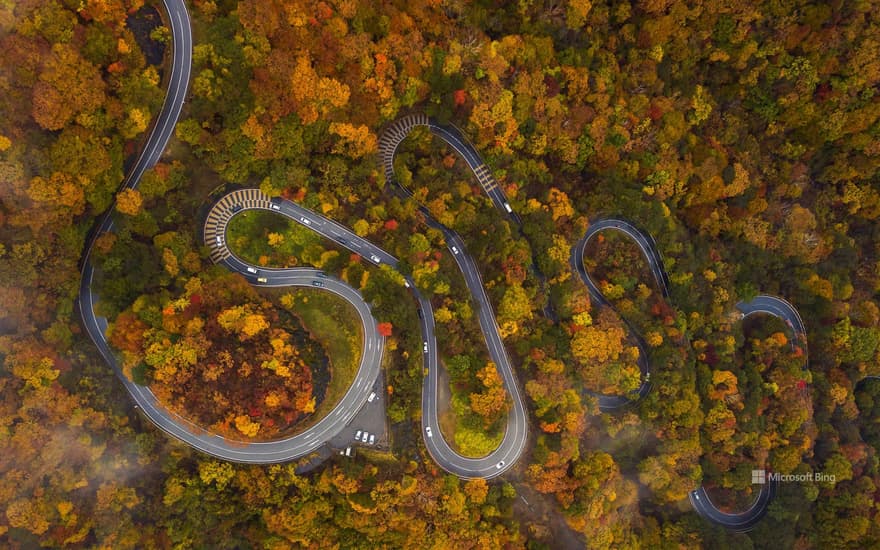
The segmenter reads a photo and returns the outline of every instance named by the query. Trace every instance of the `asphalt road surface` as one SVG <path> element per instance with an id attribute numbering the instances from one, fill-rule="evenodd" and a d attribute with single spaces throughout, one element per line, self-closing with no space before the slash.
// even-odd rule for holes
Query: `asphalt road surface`
<path id="1" fill-rule="evenodd" d="M 584 264 L 585 247 L 591 239 L 601 231 L 613 230 L 622 232 L 629 237 L 639 246 L 664 297 L 668 298 L 668 277 L 653 238 L 622 218 L 607 218 L 594 221 L 582 238 L 572 250 L 571 263 L 588 289 L 592 299 L 600 304 L 610 307 L 612 306 L 589 276 Z M 765 515 L 769 504 L 775 496 L 778 482 L 767 480 L 754 502 L 747 510 L 735 513 L 723 512 L 712 503 L 705 488 L 701 487 L 689 494 L 689 499 L 696 512 L 708 520 L 733 531 L 743 532 L 752 529 Z M 737 306 L 742 318 L 757 314 L 768 314 L 780 318 L 792 332 L 791 348 L 800 347 L 804 353 L 804 369 L 808 368 L 806 329 L 797 311 L 790 303 L 781 298 L 767 295 L 760 295 L 751 300 L 738 302 Z M 643 339 L 629 322 L 623 319 L 638 342 L 640 353 L 639 365 L 642 372 L 642 385 L 629 396 L 597 395 L 600 408 L 605 411 L 614 410 L 646 395 L 650 388 L 650 366 L 647 360 L 647 347 Z"/>
<path id="2" fill-rule="evenodd" d="M 757 498 L 747 510 L 736 513 L 724 513 L 711 502 L 704 486 L 691 492 L 689 498 L 697 513 L 712 522 L 723 526 L 731 531 L 744 532 L 750 530 L 767 514 L 767 507 L 776 495 L 778 482 L 767 479 L 766 483 L 762 486 Z M 779 297 L 766 295 L 760 295 L 751 300 L 739 302 L 736 307 L 741 313 L 741 319 L 757 314 L 766 314 L 774 316 L 782 320 L 790 330 L 792 348 L 799 347 L 803 350 L 804 356 L 803 370 L 808 369 L 808 360 L 806 330 L 798 312 L 790 303 Z"/>
<path id="3" fill-rule="evenodd" d="M 633 240 L 639 247 L 648 262 L 651 271 L 664 297 L 668 298 L 668 277 L 665 271 L 661 257 L 652 238 L 631 223 L 621 218 L 607 218 L 594 221 L 577 244 L 573 247 L 570 259 L 572 268 L 576 271 L 587 288 L 592 300 L 604 306 L 614 309 L 610 302 L 606 299 L 599 288 L 590 277 L 584 263 L 585 249 L 590 240 L 601 232 L 610 230 L 622 232 Z M 639 351 L 638 365 L 641 372 L 641 385 L 628 395 L 605 395 L 593 392 L 590 393 L 597 398 L 601 411 L 609 412 L 628 405 L 647 395 L 651 387 L 647 345 L 640 333 L 624 317 L 619 315 L 626 325 L 636 341 Z"/>
<path id="4" fill-rule="evenodd" d="M 333 278 L 323 278 L 320 272 L 313 269 L 277 270 L 265 286 L 294 286 L 313 287 L 316 280 L 320 280 L 324 288 L 339 295 L 354 305 L 361 319 L 364 333 L 364 349 L 358 374 L 351 388 L 330 414 L 306 431 L 296 436 L 269 442 L 236 441 L 212 434 L 164 407 L 147 387 L 136 384 L 125 376 L 106 340 L 107 319 L 95 315 L 94 306 L 99 298 L 92 289 L 94 270 L 89 261 L 96 235 L 112 230 L 113 224 L 109 211 L 100 221 L 84 252 L 79 307 L 86 330 L 107 363 L 111 365 L 139 408 L 155 425 L 167 433 L 206 453 L 228 460 L 247 463 L 269 463 L 287 461 L 312 452 L 343 429 L 366 400 L 376 375 L 384 346 L 384 340 L 378 333 L 373 319 L 361 296 L 354 289 Z M 157 162 L 167 145 L 185 100 L 191 72 L 192 40 L 189 16 L 183 0 L 164 0 L 172 36 L 172 65 L 168 91 L 161 110 L 141 153 L 124 180 L 122 188 L 136 188 L 144 172 Z M 224 260 L 229 268 L 249 274 L 246 264 L 231 255 Z"/>
<path id="5" fill-rule="evenodd" d="M 438 358 L 433 311 L 430 302 L 415 287 L 412 281 L 408 280 L 411 290 L 419 303 L 426 377 L 423 382 L 422 417 L 422 437 L 431 456 L 444 470 L 464 478 L 491 478 L 499 475 L 514 465 L 524 450 L 528 435 L 528 417 L 511 363 L 500 336 L 492 307 L 475 263 L 459 234 L 434 219 L 425 207 L 420 205 L 420 210 L 429 226 L 440 230 L 444 235 L 447 247 L 463 275 L 467 286 L 475 303 L 481 330 L 490 356 L 497 368 L 512 403 L 504 436 L 499 446 L 483 458 L 466 458 L 452 449 L 440 432 L 437 397 L 438 393 Z M 517 220 L 502 191 L 475 148 L 454 127 L 441 125 L 425 115 L 413 115 L 400 118 L 388 127 L 379 138 L 379 152 L 387 182 L 395 187 L 403 196 L 412 198 L 412 193 L 398 183 L 394 173 L 393 162 L 398 146 L 415 127 L 424 126 L 451 146 L 466 162 L 483 189 L 502 213 L 512 219 Z"/>
<path id="6" fill-rule="evenodd" d="M 719 510 L 711 501 L 704 487 L 698 489 L 689 493 L 689 500 L 697 513 L 708 520 L 736 532 L 745 532 L 751 530 L 766 514 L 768 505 L 775 497 L 777 490 L 778 482 L 769 480 L 762 485 L 757 497 L 750 507 L 746 510 L 738 513 L 726 513 Z"/>
<path id="7" fill-rule="evenodd" d="M 357 375 L 347 393 L 329 414 L 302 434 L 269 442 L 234 441 L 208 432 L 166 409 L 147 388 L 126 379 L 106 340 L 107 319 L 95 315 L 94 306 L 99 297 L 92 290 L 94 271 L 89 260 L 96 236 L 113 228 L 110 210 L 100 219 L 84 251 L 79 306 L 86 330 L 144 414 L 162 430 L 204 452 L 227 460 L 249 463 L 269 463 L 286 461 L 311 453 L 341 431 L 365 403 L 380 367 L 384 344 L 368 306 L 356 289 L 313 268 L 269 269 L 248 264 L 230 252 L 226 245 L 225 228 L 230 218 L 241 210 L 266 209 L 290 218 L 358 254 L 371 263 L 397 268 L 397 259 L 340 224 L 287 200 L 268 198 L 255 189 L 243 189 L 224 195 L 213 207 L 205 224 L 204 236 L 213 260 L 244 276 L 255 286 L 280 287 L 317 287 L 346 299 L 354 306 L 361 321 L 364 345 Z M 430 302 L 406 279 L 420 309 L 426 374 L 423 384 L 422 434 L 428 451 L 442 468 L 463 478 L 493 478 L 508 469 L 520 458 L 528 437 L 528 420 L 519 388 L 480 275 L 459 234 L 437 222 L 422 205 L 421 210 L 429 225 L 441 230 L 477 306 L 480 325 L 490 356 L 496 365 L 512 402 L 506 431 L 500 446 L 484 458 L 466 458 L 453 451 L 440 433 L 437 408 L 438 360 L 433 311 Z M 123 182 L 122 188 L 136 188 L 144 172 L 157 162 L 166 147 L 186 97 L 191 70 L 192 38 L 188 13 L 183 0 L 164 0 L 172 36 L 172 65 L 169 88 L 161 110 L 142 151 Z M 482 158 L 456 127 L 440 124 L 422 114 L 398 119 L 383 133 L 378 146 L 387 181 L 411 198 L 412 194 L 394 178 L 393 160 L 399 143 L 417 126 L 425 126 L 462 156 L 497 209 L 515 223 L 522 225 Z M 609 305 L 582 265 L 584 248 L 591 237 L 603 230 L 619 230 L 634 240 L 641 249 L 665 297 L 668 293 L 668 280 L 653 239 L 623 219 L 611 218 L 595 222 L 572 251 L 572 264 L 597 302 Z M 735 531 L 751 529 L 763 516 L 776 491 L 776 483 L 766 483 L 750 509 L 736 514 L 723 513 L 711 503 L 703 487 L 688 495 L 696 511 L 708 519 Z M 769 295 L 736 305 L 744 317 L 764 312 L 781 318 L 793 332 L 792 346 L 800 345 L 806 354 L 805 328 L 796 310 L 787 301 Z M 600 396 L 600 406 L 607 410 L 618 408 L 648 393 L 650 374 L 644 343 L 632 326 L 641 350 L 643 383 L 633 396 Z"/>

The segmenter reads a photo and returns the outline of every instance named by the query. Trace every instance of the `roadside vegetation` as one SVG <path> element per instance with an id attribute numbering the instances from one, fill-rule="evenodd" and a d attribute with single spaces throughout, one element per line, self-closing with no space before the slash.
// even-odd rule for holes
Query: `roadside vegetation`
<path id="1" fill-rule="evenodd" d="M 256 186 L 322 212 L 393 253 L 433 298 L 452 384 L 460 383 L 456 425 L 495 428 L 492 414 L 479 416 L 470 395 L 482 394 L 504 426 L 501 401 L 478 375 L 490 366 L 463 287 L 438 233 L 427 229 L 414 202 L 389 195 L 375 155 L 380 130 L 403 113 L 422 112 L 456 124 L 480 152 L 524 223 L 523 236 L 492 207 L 461 160 L 424 131 L 402 144 L 396 171 L 438 218 L 460 232 L 481 273 L 529 407 L 534 445 L 511 474 L 557 502 L 556 511 L 589 547 L 724 547 L 871 548 L 880 545 L 876 386 L 860 380 L 880 373 L 880 105 L 877 7 L 869 2 L 582 1 L 454 2 L 199 0 L 187 3 L 198 29 L 189 97 L 168 152 L 134 190 L 114 195 L 162 102 L 161 67 L 149 66 L 143 53 L 167 39 L 167 31 L 134 34 L 125 21 L 144 4 L 136 0 L 31 0 L 0 5 L 0 376 L 0 546 L 13 548 L 286 547 L 551 547 L 557 541 L 546 520 L 529 514 L 511 485 L 444 476 L 415 435 L 395 446 L 396 465 L 332 459 L 309 475 L 295 475 L 293 465 L 258 467 L 219 462 L 170 440 L 140 417 L 81 328 L 76 305 L 83 245 L 98 215 L 112 207 L 115 233 L 99 236 L 94 254 L 98 307 L 123 354 L 134 378 L 168 377 L 169 392 L 203 397 L 205 407 L 221 407 L 195 389 L 226 354 L 272 384 L 248 386 L 249 397 L 284 389 L 274 428 L 305 418 L 311 398 L 306 357 L 324 346 L 295 343 L 305 325 L 211 261 L 200 242 L 203 202 L 215 186 Z M 395 433 L 421 434 L 421 340 L 415 306 L 398 277 L 320 242 L 322 250 L 281 220 L 233 219 L 233 231 L 267 264 L 319 265 L 361 289 L 387 334 L 387 408 Z M 647 398 L 616 414 L 602 414 L 584 388 L 624 391 L 632 382 L 628 333 L 593 307 L 569 265 L 570 248 L 597 215 L 621 213 L 655 237 L 669 273 L 671 297 L 663 301 L 626 241 L 593 253 L 619 314 L 648 339 L 653 386 Z M 688 493 L 705 482 L 731 507 L 748 500 L 752 465 L 763 461 L 780 472 L 830 471 L 835 483 L 787 484 L 754 532 L 733 535 L 699 520 L 685 504 Z M 809 373 L 801 373 L 788 328 L 766 318 L 741 326 L 734 305 L 759 293 L 780 295 L 795 305 L 806 323 L 810 348 Z M 260 416 L 238 410 L 229 430 L 249 431 Z M 273 330 L 291 351 L 272 371 Z M 618 358 L 602 363 L 599 351 L 620 347 Z M 314 315 L 316 338 L 331 323 Z M 455 432 L 462 448 L 484 448 Z M 531 270 L 533 258 L 547 285 Z"/>
<path id="2" fill-rule="evenodd" d="M 272 293 L 281 294 L 279 301 L 286 311 L 300 319 L 310 338 L 321 344 L 329 358 L 329 381 L 326 381 L 326 390 L 312 417 L 313 421 L 321 420 L 341 400 L 354 381 L 360 361 L 363 341 L 358 315 L 349 303 L 333 294 L 316 289 L 307 289 L 299 288 L 287 290 L 273 289 Z"/>

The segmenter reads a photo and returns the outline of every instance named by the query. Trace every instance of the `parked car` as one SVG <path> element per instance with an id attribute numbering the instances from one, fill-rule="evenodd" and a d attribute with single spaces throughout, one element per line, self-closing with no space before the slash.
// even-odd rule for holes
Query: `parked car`
<path id="1" fill-rule="evenodd" d="M 369 442 L 370 446 L 371 445 L 375 444 L 375 435 L 370 435 Z"/>
<path id="2" fill-rule="evenodd" d="M 361 431 L 363 430 L 359 430 L 356 432 L 355 439 L 357 441 L 359 441 L 363 432 Z"/>

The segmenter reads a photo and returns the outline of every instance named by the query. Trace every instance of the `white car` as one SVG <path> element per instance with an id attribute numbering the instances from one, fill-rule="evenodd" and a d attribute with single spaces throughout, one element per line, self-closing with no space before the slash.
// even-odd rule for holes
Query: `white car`
<path id="1" fill-rule="evenodd" d="M 381 259 L 377 256 L 373 254 L 373 255 L 370 256 L 370 259 L 375 263 L 379 264 L 381 261 Z"/>
<path id="2" fill-rule="evenodd" d="M 369 433 L 364 431 L 361 441 L 365 443 L 368 441 Z"/>
<path id="3" fill-rule="evenodd" d="M 345 452 L 345 456 L 349 457 L 353 456 L 351 454 L 351 448 L 350 446 L 346 448 Z"/>
<path id="4" fill-rule="evenodd" d="M 496 469 L 500 469 L 499 470 L 504 467 L 505 463 L 505 461 L 500 461 L 500 462 L 496 464 Z"/>
<path id="5" fill-rule="evenodd" d="M 426 353 L 428 352 L 428 342 L 424 342 L 423 345 L 423 352 Z"/>
<path id="6" fill-rule="evenodd" d="M 359 441 L 363 432 L 361 431 L 363 430 L 359 430 L 356 432 L 355 439 L 357 441 Z"/>
<path id="7" fill-rule="evenodd" d="M 280 207 L 277 205 L 272 203 L 271 208 L 275 210 L 280 210 Z"/>
<path id="8" fill-rule="evenodd" d="M 258 270 L 252 267 L 247 267 L 247 271 L 250 273 L 255 274 L 257 274 Z"/>
<path id="9" fill-rule="evenodd" d="M 222 237 L 219 235 L 216 236 L 216 241 L 218 245 L 222 245 L 223 244 Z"/>
<path id="10" fill-rule="evenodd" d="M 300 217 L 300 221 L 304 224 L 307 225 L 311 225 L 311 223 L 308 219 L 304 217 Z"/>
<path id="11" fill-rule="evenodd" d="M 260 283 L 268 283 L 268 282 L 267 278 L 263 277 L 260 277 L 256 280 Z"/>
<path id="12" fill-rule="evenodd" d="M 453 245 L 451 248 L 454 254 L 459 254 L 459 251 L 456 246 Z"/>
<path id="13" fill-rule="evenodd" d="M 373 402 L 376 397 L 376 393 L 372 391 L 368 398 L 368 402 Z"/>
<path id="14" fill-rule="evenodd" d="M 426 429 L 426 433 L 428 438 L 432 438 L 432 430 L 430 426 L 427 426 Z"/>
<path id="15" fill-rule="evenodd" d="M 512 209 L 509 203 L 505 202 L 504 205 L 505 210 L 509 213 L 512 213 Z"/>
<path id="16" fill-rule="evenodd" d="M 404 283 L 404 284 L 406 288 L 410 288 L 410 284 L 409 282 L 405 280 Z"/>
<path id="17" fill-rule="evenodd" d="M 371 445 L 375 444 L 375 435 L 370 435 L 369 442 L 370 446 Z"/>

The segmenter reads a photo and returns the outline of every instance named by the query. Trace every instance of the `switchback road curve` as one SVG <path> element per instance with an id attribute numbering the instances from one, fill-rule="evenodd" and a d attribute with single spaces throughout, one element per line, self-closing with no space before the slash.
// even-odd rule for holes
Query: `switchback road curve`
<path id="1" fill-rule="evenodd" d="M 480 458 L 464 457 L 453 450 L 440 432 L 437 396 L 439 365 L 434 327 L 434 317 L 430 301 L 424 298 L 411 283 L 410 287 L 418 300 L 422 316 L 421 327 L 425 344 L 425 367 L 427 374 L 423 383 L 422 416 L 422 434 L 427 450 L 440 466 L 451 473 L 467 478 L 490 478 L 499 475 L 512 466 L 521 456 L 528 438 L 528 417 L 512 366 L 499 332 L 496 320 L 479 272 L 462 239 L 456 232 L 437 221 L 424 206 L 420 204 L 419 209 L 429 226 L 442 232 L 448 249 L 460 270 L 477 308 L 478 320 L 489 354 L 501 377 L 511 402 L 505 434 L 499 446 L 487 456 Z M 465 161 L 484 191 L 501 212 L 518 223 L 518 218 L 483 160 L 474 148 L 455 127 L 440 124 L 426 115 L 409 115 L 394 121 L 380 136 L 378 148 L 387 183 L 404 197 L 412 200 L 412 193 L 398 182 L 395 176 L 393 162 L 400 143 L 417 127 L 425 127 L 455 150 Z"/>
<path id="2" fill-rule="evenodd" d="M 736 532 L 744 532 L 752 529 L 766 514 L 768 505 L 775 498 L 779 482 L 766 476 L 765 481 L 752 505 L 745 511 L 734 513 L 723 512 L 712 503 L 704 486 L 689 493 L 689 499 L 695 510 L 706 519 Z M 779 297 L 767 295 L 760 295 L 751 300 L 739 302 L 736 306 L 740 313 L 742 319 L 759 313 L 777 317 L 785 323 L 790 331 L 792 349 L 799 347 L 804 353 L 803 371 L 808 368 L 806 329 L 796 309 L 787 301 Z"/>
<path id="3" fill-rule="evenodd" d="M 620 218 L 599 219 L 591 223 L 585 234 L 572 249 L 571 257 L 571 265 L 587 288 L 592 300 L 600 305 L 614 309 L 598 287 L 590 277 L 584 263 L 585 250 L 590 240 L 604 230 L 620 231 L 629 237 L 638 245 L 648 262 L 651 271 L 664 297 L 668 299 L 668 277 L 664 269 L 661 257 L 652 238 L 629 222 Z M 619 315 L 627 326 L 630 333 L 636 341 L 639 352 L 638 366 L 641 372 L 641 385 L 629 395 L 605 395 L 594 393 L 601 411 L 612 411 L 629 404 L 647 395 L 650 389 L 650 366 L 648 360 L 647 346 L 643 338 L 627 319 Z"/>
<path id="4" fill-rule="evenodd" d="M 364 328 L 364 350 L 358 376 L 346 395 L 329 415 L 300 435 L 268 442 L 237 441 L 206 432 L 203 428 L 169 410 L 157 400 L 149 387 L 136 384 L 125 376 L 105 337 L 108 324 L 105 318 L 95 316 L 94 307 L 99 298 L 92 288 L 94 269 L 89 260 L 97 235 L 113 230 L 112 209 L 100 219 L 83 255 L 79 307 L 85 328 L 104 359 L 115 371 L 136 404 L 156 426 L 170 435 L 208 454 L 231 461 L 246 463 L 269 463 L 287 461 L 312 452 L 339 432 L 366 400 L 370 382 L 375 378 L 385 341 L 378 334 L 368 308 L 355 290 L 340 281 L 331 278 L 323 279 L 318 269 L 278 270 L 269 286 L 313 286 L 313 281 L 320 277 L 328 291 L 335 293 L 352 303 L 357 310 Z M 121 188 L 136 188 L 144 172 L 155 164 L 161 156 L 170 138 L 186 97 L 191 70 L 192 42 L 190 19 L 183 0 L 164 0 L 172 37 L 172 63 L 168 91 L 161 110 L 140 154 L 128 173 Z M 246 266 L 233 256 L 225 260 L 231 268 L 246 270 Z"/>
<path id="5" fill-rule="evenodd" d="M 310 453 L 343 429 L 365 401 L 380 364 L 384 344 L 368 307 L 355 288 L 312 268 L 268 269 L 250 265 L 233 255 L 226 246 L 225 229 L 230 217 L 242 210 L 262 209 L 285 215 L 377 264 L 397 268 L 397 259 L 341 225 L 287 200 L 267 198 L 256 190 L 239 190 L 223 196 L 213 207 L 204 228 L 204 238 L 211 251 L 212 260 L 240 273 L 256 286 L 318 286 L 349 301 L 358 311 L 364 335 L 364 345 L 358 373 L 351 387 L 337 406 L 313 427 L 296 436 L 268 442 L 235 441 L 211 434 L 165 408 L 148 389 L 126 379 L 106 340 L 107 319 L 97 317 L 93 309 L 98 298 L 92 289 L 94 271 L 89 261 L 96 236 L 113 228 L 109 210 L 100 220 L 84 251 L 79 307 L 88 334 L 146 416 L 162 430 L 204 452 L 234 462 L 269 463 L 289 460 Z M 429 225 L 441 231 L 478 307 L 480 325 L 491 357 L 500 373 L 512 402 L 505 435 L 500 446 L 486 457 L 474 459 L 461 456 L 451 449 L 440 433 L 437 408 L 438 361 L 432 306 L 407 277 L 407 285 L 417 299 L 421 313 L 427 374 L 423 386 L 423 438 L 432 457 L 446 470 L 464 478 L 492 478 L 510 468 L 523 453 L 528 433 L 527 415 L 513 370 L 499 334 L 493 312 L 475 264 L 459 235 L 433 218 L 424 206 L 419 207 Z M 122 188 L 136 188 L 143 173 L 157 162 L 166 147 L 185 100 L 191 69 L 192 41 L 189 17 L 183 0 L 164 0 L 172 35 L 172 63 L 168 91 L 161 110 L 142 151 L 123 182 Z M 413 195 L 395 179 L 393 163 L 398 145 L 416 126 L 423 126 L 442 139 L 463 158 L 496 208 L 520 227 L 521 222 L 478 153 L 457 128 L 437 122 L 421 114 L 398 119 L 380 136 L 379 151 L 387 181 L 406 197 Z M 590 238 L 602 229 L 615 229 L 628 235 L 640 246 L 665 297 L 669 283 L 652 239 L 624 220 L 613 218 L 596 222 L 573 250 L 572 262 L 596 302 L 608 304 L 583 267 L 583 250 Z M 775 492 L 775 484 L 766 484 L 750 509 L 740 514 L 723 514 L 712 504 L 703 488 L 689 495 L 696 510 L 708 519 L 735 530 L 748 530 L 761 518 Z M 768 295 L 737 305 L 744 316 L 763 312 L 782 318 L 791 329 L 806 352 L 805 328 L 795 309 L 785 301 Z M 637 393 L 639 398 L 649 390 L 649 370 L 643 341 L 637 336 L 644 360 L 640 365 L 644 379 Z M 626 396 L 600 396 L 600 407 L 609 411 L 632 401 Z M 436 437 L 428 435 L 428 427 L 435 427 Z"/>
<path id="6" fill-rule="evenodd" d="M 125 177 L 120 189 L 135 188 L 144 172 L 155 164 L 162 154 L 170 138 L 186 97 L 191 70 L 192 42 L 190 18 L 183 0 L 164 0 L 168 22 L 171 28 L 172 42 L 171 71 L 168 79 L 169 87 L 160 112 L 139 156 Z M 217 444 L 205 435 L 195 436 L 204 431 L 174 415 L 157 402 L 149 388 L 135 384 L 125 377 L 106 340 L 107 319 L 95 315 L 94 306 L 98 298 L 91 288 L 95 270 L 89 261 L 97 236 L 112 229 L 112 207 L 100 218 L 87 242 L 82 258 L 82 270 L 78 305 L 85 329 L 107 363 L 111 365 L 136 403 L 140 406 L 146 416 L 162 430 L 180 439 L 184 439 L 188 435 L 204 438 L 202 444 L 208 450 Z"/>
<path id="7" fill-rule="evenodd" d="M 652 237 L 622 218 L 608 218 L 594 221 L 581 239 L 572 250 L 571 263 L 588 289 L 592 300 L 607 307 L 613 307 L 589 276 L 583 261 L 586 247 L 590 240 L 601 231 L 612 230 L 621 232 L 630 237 L 638 246 L 648 262 L 649 268 L 665 298 L 669 297 L 668 288 L 669 284 L 662 260 Z M 744 532 L 753 528 L 766 514 L 768 505 L 776 495 L 778 482 L 767 478 L 756 498 L 746 511 L 735 513 L 722 512 L 710 499 L 704 486 L 689 493 L 689 499 L 696 512 L 706 519 L 733 531 Z M 800 347 L 804 353 L 803 369 L 808 369 L 806 332 L 805 327 L 796 309 L 782 298 L 766 295 L 760 295 L 751 300 L 739 302 L 736 306 L 740 313 L 740 320 L 755 314 L 768 314 L 781 319 L 791 331 L 791 348 Z M 639 365 L 642 375 L 642 384 L 629 396 L 597 395 L 600 408 L 604 411 L 614 410 L 642 397 L 649 391 L 650 369 L 645 341 L 629 322 L 621 316 L 639 345 L 640 356 Z"/>

